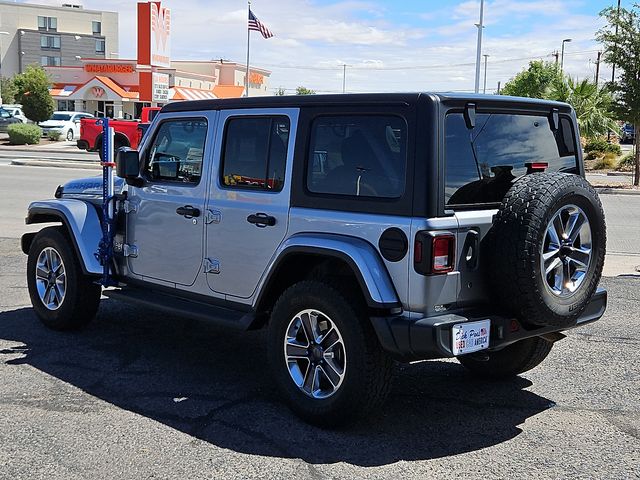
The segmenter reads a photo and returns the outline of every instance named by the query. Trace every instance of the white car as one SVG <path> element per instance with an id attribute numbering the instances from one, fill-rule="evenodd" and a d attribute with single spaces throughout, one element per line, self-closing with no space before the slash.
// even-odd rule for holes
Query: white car
<path id="1" fill-rule="evenodd" d="M 80 112 L 55 111 L 49 120 L 39 123 L 39 125 L 42 129 L 43 136 L 47 136 L 50 131 L 55 131 L 60 132 L 61 136 L 71 142 L 75 138 L 79 137 L 80 121 L 83 118 L 93 118 L 94 116 L 88 113 Z"/>
<path id="2" fill-rule="evenodd" d="M 31 121 L 27 119 L 22 110 L 21 106 L 17 105 L 3 105 L 2 108 L 8 111 L 14 117 L 18 119 L 23 123 L 32 123 Z"/>

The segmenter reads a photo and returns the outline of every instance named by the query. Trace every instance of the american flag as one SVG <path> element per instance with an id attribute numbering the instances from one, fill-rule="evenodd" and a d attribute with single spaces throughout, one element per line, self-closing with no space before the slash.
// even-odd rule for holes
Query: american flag
<path id="1" fill-rule="evenodd" d="M 274 36 L 272 32 L 263 24 L 260 22 L 249 8 L 248 29 L 251 30 L 259 31 L 264 38 L 266 39 L 270 38 Z"/>

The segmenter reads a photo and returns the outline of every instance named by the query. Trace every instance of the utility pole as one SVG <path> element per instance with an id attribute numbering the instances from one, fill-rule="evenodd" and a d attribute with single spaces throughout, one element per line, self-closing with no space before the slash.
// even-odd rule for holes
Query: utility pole
<path id="1" fill-rule="evenodd" d="M 477 46 L 476 65 L 475 80 L 475 94 L 479 93 L 480 79 L 480 73 L 482 45 L 483 22 L 484 4 L 484 0 L 480 0 L 480 12 L 479 23 L 476 25 L 478 29 Z"/>
<path id="2" fill-rule="evenodd" d="M 497 90 L 497 95 L 500 95 L 501 89 L 501 83 L 502 82 L 498 81 Z"/>
<path id="3" fill-rule="evenodd" d="M 347 65 L 345 64 L 343 64 L 343 78 L 342 89 L 342 93 L 344 94 L 346 90 L 346 69 Z"/>
<path id="4" fill-rule="evenodd" d="M 485 54 L 483 55 L 484 59 L 484 77 L 483 90 L 483 94 L 486 94 L 487 73 L 487 60 L 489 56 L 488 54 Z"/>
<path id="5" fill-rule="evenodd" d="M 559 53 L 557 50 L 551 55 L 555 57 L 555 62 L 556 70 L 558 69 L 559 59 Z"/>
<path id="6" fill-rule="evenodd" d="M 616 66 L 615 61 L 612 65 L 612 70 L 611 81 L 612 85 L 615 80 L 615 74 Z M 617 5 L 617 15 L 619 19 L 621 0 L 618 0 Z M 607 140 L 610 144 L 611 140 L 611 134 L 610 129 L 607 133 Z M 618 31 L 618 24 L 616 21 L 616 26 L 615 31 L 616 37 L 617 39 Z"/>
<path id="7" fill-rule="evenodd" d="M 600 70 L 601 58 L 602 52 L 598 50 L 597 55 L 596 65 L 595 78 L 595 82 L 596 86 L 598 85 L 599 81 L 599 74 Z"/>

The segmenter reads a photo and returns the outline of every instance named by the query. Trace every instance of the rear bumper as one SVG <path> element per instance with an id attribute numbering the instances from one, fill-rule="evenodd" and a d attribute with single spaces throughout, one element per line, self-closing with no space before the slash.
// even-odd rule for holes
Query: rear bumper
<path id="1" fill-rule="evenodd" d="M 451 331 L 453 325 L 473 321 L 491 319 L 489 350 L 498 350 L 523 339 L 562 331 L 577 327 L 600 319 L 605 311 L 607 303 L 607 294 L 606 290 L 599 288 L 583 313 L 574 324 L 567 327 L 525 327 L 514 319 L 495 315 L 473 316 L 466 316 L 458 314 L 448 314 L 414 320 L 409 320 L 404 317 L 372 317 L 371 320 L 377 335 L 384 349 L 396 358 L 405 361 L 439 358 L 453 357 L 451 348 L 452 344 Z"/>

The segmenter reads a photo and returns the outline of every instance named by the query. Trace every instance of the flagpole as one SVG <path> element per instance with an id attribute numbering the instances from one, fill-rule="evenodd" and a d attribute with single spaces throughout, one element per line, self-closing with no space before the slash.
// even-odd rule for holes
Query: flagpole
<path id="1" fill-rule="evenodd" d="M 249 80 L 250 68 L 249 64 L 250 54 L 250 34 L 251 30 L 249 28 L 248 23 L 250 16 L 250 6 L 252 2 L 248 1 L 248 5 L 247 28 L 247 52 L 246 67 L 245 90 L 245 96 L 248 97 L 249 95 Z"/>

